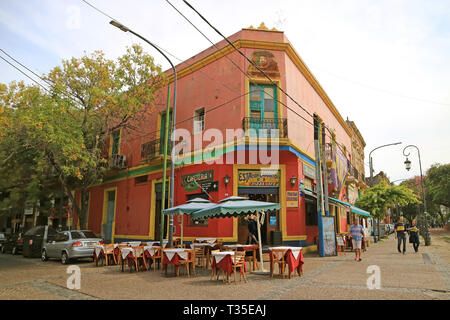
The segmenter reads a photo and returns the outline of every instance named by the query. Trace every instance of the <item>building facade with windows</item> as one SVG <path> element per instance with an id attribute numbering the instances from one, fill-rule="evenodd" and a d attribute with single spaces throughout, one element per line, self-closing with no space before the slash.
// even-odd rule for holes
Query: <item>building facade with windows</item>
<path id="1" fill-rule="evenodd" d="M 196 197 L 201 197 L 216 202 L 229 196 L 237 195 L 259 200 L 281 203 L 281 210 L 266 214 L 262 232 L 263 243 L 270 244 L 279 238 L 285 244 L 306 246 L 314 244 L 318 237 L 314 145 L 313 114 L 318 115 L 328 128 L 325 142 L 332 145 L 328 154 L 333 178 L 329 182 L 330 195 L 341 201 L 346 195 L 345 181 L 352 148 L 352 131 L 337 109 L 282 31 L 266 29 L 263 24 L 258 28 L 243 29 L 227 38 L 258 66 L 259 70 L 247 61 L 226 42 L 222 41 L 176 66 L 177 71 L 176 144 L 174 206 Z M 139 127 L 139 134 L 119 131 L 111 136 L 109 153 L 111 161 L 111 169 L 101 184 L 90 187 L 89 199 L 88 228 L 104 236 L 106 240 L 119 241 L 126 239 L 159 239 L 162 201 L 168 202 L 168 190 L 162 198 L 163 145 L 166 122 L 166 108 L 168 97 L 173 96 L 173 74 L 168 70 L 169 85 L 160 90 L 154 109 L 154 117 L 144 126 Z M 245 242 L 247 238 L 247 225 L 242 218 L 195 220 L 185 216 L 175 218 L 175 238 L 180 236 L 182 223 L 184 240 L 191 241 L 197 237 L 215 237 L 224 242 Z M 346 232 L 347 216 L 335 215 L 336 226 Z M 260 70 L 270 76 L 270 81 Z M 167 224 L 162 230 L 167 234 Z M 167 178 L 171 174 L 168 165 Z"/>

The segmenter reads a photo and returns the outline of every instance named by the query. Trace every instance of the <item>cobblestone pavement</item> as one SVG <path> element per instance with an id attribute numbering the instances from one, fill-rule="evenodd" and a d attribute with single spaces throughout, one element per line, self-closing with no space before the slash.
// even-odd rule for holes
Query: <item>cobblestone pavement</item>
<path id="1" fill-rule="evenodd" d="M 273 279 L 265 275 L 248 274 L 248 283 L 226 284 L 221 281 L 210 280 L 210 270 L 198 269 L 196 277 L 166 277 L 159 270 L 133 273 L 121 272 L 118 266 L 96 267 L 91 261 L 81 261 L 76 264 L 81 270 L 81 290 L 71 290 L 67 288 L 67 266 L 61 265 L 59 261 L 42 262 L 38 259 L 26 259 L 20 256 L 0 255 L 0 300 L 34 299 L 57 300 L 138 299 L 215 300 L 272 300 L 327 299 L 367 299 L 387 300 L 391 299 L 414 300 L 450 300 L 450 253 L 449 232 L 433 230 L 431 247 L 420 246 L 419 253 L 413 252 L 412 246 L 408 244 L 406 256 L 398 253 L 393 235 L 386 239 L 370 246 L 362 255 L 363 261 L 355 262 L 352 251 L 340 256 L 321 258 L 314 254 L 305 254 L 304 275 L 301 277 L 295 276 L 290 279 L 283 279 L 277 274 Z M 380 269 L 381 289 L 368 290 L 367 280 L 372 274 L 367 272 L 367 268 L 374 265 Z M 264 268 L 269 269 L 267 261 Z"/>

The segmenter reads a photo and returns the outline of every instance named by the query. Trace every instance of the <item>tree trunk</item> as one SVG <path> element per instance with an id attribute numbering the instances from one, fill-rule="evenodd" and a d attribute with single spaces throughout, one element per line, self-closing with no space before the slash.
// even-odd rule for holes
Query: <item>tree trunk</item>
<path id="1" fill-rule="evenodd" d="M 86 187 L 85 187 L 81 189 L 81 214 L 79 214 L 78 219 L 79 219 L 80 229 L 85 230 L 87 227 L 87 218 L 89 199 L 89 192 Z"/>

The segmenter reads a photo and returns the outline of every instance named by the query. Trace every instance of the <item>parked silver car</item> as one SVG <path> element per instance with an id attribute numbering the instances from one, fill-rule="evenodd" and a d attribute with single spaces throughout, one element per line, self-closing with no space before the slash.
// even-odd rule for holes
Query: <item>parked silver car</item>
<path id="1" fill-rule="evenodd" d="M 43 246 L 41 255 L 42 261 L 46 261 L 51 258 L 61 259 L 62 264 L 68 264 L 72 259 L 85 258 L 93 258 L 94 245 L 103 244 L 103 240 L 95 235 L 91 230 L 73 230 L 71 231 L 64 231 L 58 232 L 53 241 L 48 242 Z"/>

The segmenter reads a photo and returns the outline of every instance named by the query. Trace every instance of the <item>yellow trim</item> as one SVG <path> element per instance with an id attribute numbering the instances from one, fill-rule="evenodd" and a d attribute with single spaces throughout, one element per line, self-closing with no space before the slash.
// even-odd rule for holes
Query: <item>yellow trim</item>
<path id="1" fill-rule="evenodd" d="M 286 173 L 285 165 L 280 164 L 280 165 L 275 166 L 256 164 L 233 164 L 233 195 L 238 197 L 238 170 L 247 169 L 269 169 L 280 170 L 280 187 L 279 191 L 280 207 L 280 214 L 282 237 L 282 241 L 289 240 L 304 240 L 302 239 L 292 239 L 299 236 L 292 237 L 288 237 L 286 233 L 286 198 L 286 182 L 285 171 Z M 234 218 L 233 237 L 237 242 L 238 224 L 238 218 Z"/>
<path id="2" fill-rule="evenodd" d="M 326 93 L 312 73 L 290 43 L 273 42 L 241 39 L 233 43 L 237 49 L 243 48 L 262 49 L 269 50 L 284 51 L 314 89 L 323 100 L 329 109 L 335 116 L 349 136 L 351 136 L 351 132 L 348 126 Z M 231 45 L 229 45 L 215 52 L 185 68 L 177 72 L 177 78 L 180 79 L 196 71 L 234 51 Z M 174 81 L 174 76 L 173 74 L 169 76 L 169 83 Z"/>
<path id="3" fill-rule="evenodd" d="M 113 187 L 105 189 L 104 190 L 103 209 L 102 222 L 102 226 L 106 223 L 107 217 L 108 200 L 107 193 L 110 191 L 115 191 L 114 214 L 112 227 L 111 234 L 111 239 L 112 243 L 114 243 L 115 233 L 115 226 L 117 207 L 117 199 L 118 195 L 117 191 L 117 187 Z"/>
<path id="4" fill-rule="evenodd" d="M 312 245 L 312 246 L 303 247 L 302 252 L 305 253 L 312 253 L 317 252 L 317 247 L 316 245 Z"/>

